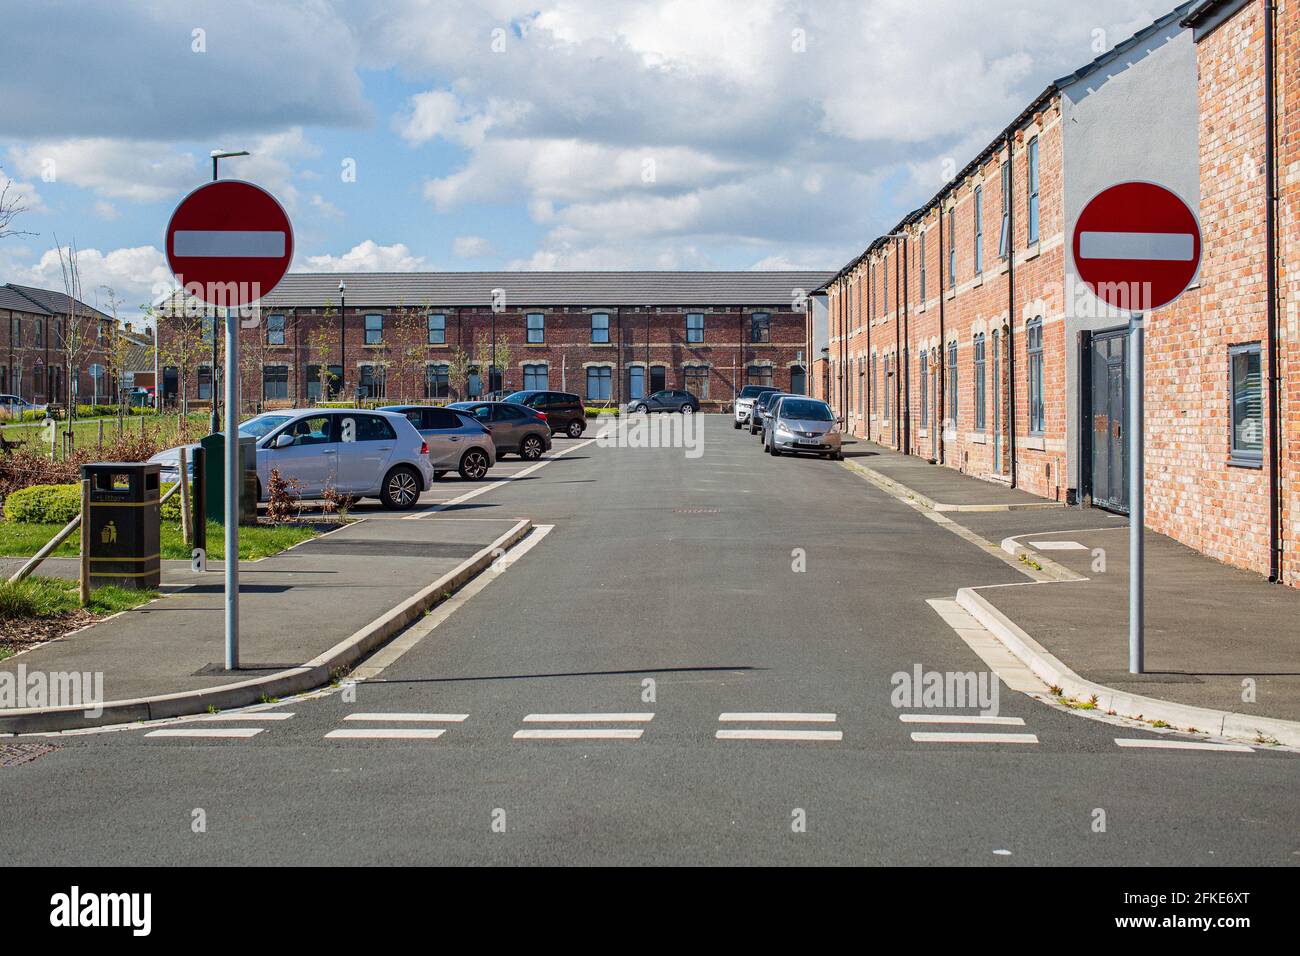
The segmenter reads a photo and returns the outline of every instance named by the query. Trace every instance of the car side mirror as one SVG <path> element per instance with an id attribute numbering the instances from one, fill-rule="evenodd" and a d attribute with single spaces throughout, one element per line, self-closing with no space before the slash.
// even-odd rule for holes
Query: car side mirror
<path id="1" fill-rule="evenodd" d="M 276 439 L 272 447 L 276 449 L 283 449 L 294 445 L 294 437 L 286 433 L 281 433 Z"/>

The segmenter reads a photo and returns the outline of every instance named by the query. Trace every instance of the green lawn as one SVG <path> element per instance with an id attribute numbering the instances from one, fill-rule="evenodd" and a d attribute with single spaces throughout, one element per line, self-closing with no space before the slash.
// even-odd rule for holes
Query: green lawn
<path id="1" fill-rule="evenodd" d="M 32 618 L 45 618 L 56 617 L 79 609 L 79 586 L 77 580 L 33 576 L 16 583 L 0 582 L 0 622 Z M 97 615 L 108 615 L 137 606 L 158 597 L 158 591 L 124 589 L 113 585 L 94 589 L 86 609 Z"/>
<path id="2" fill-rule="evenodd" d="M 318 535 L 319 531 L 311 527 L 281 525 L 277 526 L 241 526 L 239 534 L 239 555 L 241 560 L 253 560 L 272 555 Z M 23 524 L 0 520 L 0 557 L 30 557 L 53 537 L 63 526 L 56 524 Z M 178 523 L 164 522 L 161 528 L 160 556 L 164 559 L 190 560 L 191 550 L 183 541 Z M 212 560 L 224 559 L 224 530 L 221 524 L 209 522 L 207 529 L 207 557 Z M 51 556 L 76 557 L 80 553 L 79 534 L 75 531 Z"/>
<path id="3" fill-rule="evenodd" d="M 178 433 L 178 419 L 175 413 L 161 415 L 127 416 L 122 420 L 123 435 L 140 436 L 142 424 L 149 436 L 156 436 L 164 447 L 181 443 L 175 440 Z M 99 421 L 103 421 L 105 442 L 117 437 L 118 420 L 114 418 L 76 420 L 73 427 L 75 448 L 95 448 L 98 441 Z M 8 440 L 22 443 L 32 449 L 49 453 L 49 440 L 42 423 L 3 425 L 0 429 Z M 195 440 L 207 433 L 210 413 L 190 413 L 186 420 L 187 439 Z M 61 434 L 66 427 L 67 422 L 62 421 L 55 423 Z"/>

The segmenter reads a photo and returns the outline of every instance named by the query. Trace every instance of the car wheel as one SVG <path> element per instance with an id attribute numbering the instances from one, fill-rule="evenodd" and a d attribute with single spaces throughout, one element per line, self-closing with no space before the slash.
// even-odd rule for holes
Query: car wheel
<path id="1" fill-rule="evenodd" d="M 771 456 L 776 457 L 780 457 L 783 453 L 773 443 L 769 447 L 769 452 Z"/>
<path id="2" fill-rule="evenodd" d="M 734 421 L 733 424 L 733 428 L 738 431 L 741 427 L 741 425 L 740 421 Z"/>
<path id="3" fill-rule="evenodd" d="M 465 453 L 461 460 L 458 470 L 461 477 L 466 480 L 476 480 L 481 479 L 489 468 L 488 456 L 480 449 L 472 448 Z"/>
<path id="4" fill-rule="evenodd" d="M 416 471 L 408 466 L 399 466 L 390 471 L 384 480 L 381 490 L 380 499 L 384 507 L 389 510 L 403 510 L 411 507 L 418 500 L 420 492 L 420 480 Z"/>
<path id="5" fill-rule="evenodd" d="M 643 403 L 636 406 L 635 411 L 641 414 L 647 414 L 649 411 L 649 406 Z"/>
<path id="6" fill-rule="evenodd" d="M 686 415 L 693 414 L 695 410 L 688 402 L 687 404 L 683 404 L 680 410 L 682 414 Z"/>
<path id="7" fill-rule="evenodd" d="M 567 433 L 570 438 L 578 438 L 582 435 L 585 428 L 585 423 L 578 420 L 574 420 L 567 426 Z"/>
<path id="8" fill-rule="evenodd" d="M 529 461 L 535 461 L 541 457 L 543 449 L 543 444 L 541 439 L 536 435 L 529 435 L 524 438 L 520 447 L 519 454 L 522 459 Z"/>

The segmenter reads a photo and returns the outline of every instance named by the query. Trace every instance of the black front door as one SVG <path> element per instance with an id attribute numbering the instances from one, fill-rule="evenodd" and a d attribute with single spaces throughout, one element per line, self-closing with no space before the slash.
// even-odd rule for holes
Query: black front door
<path id="1" fill-rule="evenodd" d="M 1129 506 L 1127 472 L 1126 409 L 1127 377 L 1126 337 L 1123 331 L 1093 335 L 1091 346 L 1090 420 L 1091 468 L 1091 491 L 1093 504 L 1106 509 L 1127 514 Z"/>

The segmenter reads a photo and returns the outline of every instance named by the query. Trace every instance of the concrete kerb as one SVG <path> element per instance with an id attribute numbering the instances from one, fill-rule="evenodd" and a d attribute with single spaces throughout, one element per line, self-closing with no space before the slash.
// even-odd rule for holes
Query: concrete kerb
<path id="1" fill-rule="evenodd" d="M 1053 501 L 1004 503 L 996 504 L 958 504 L 938 502 L 893 479 L 870 467 L 851 460 L 846 460 L 841 463 L 846 467 L 859 472 L 885 490 L 898 497 L 910 499 L 930 510 L 938 512 L 971 513 L 993 513 L 1024 510 L 1058 509 L 1064 507 L 1064 503 Z"/>
<path id="2" fill-rule="evenodd" d="M 1176 703 L 1119 691 L 1082 678 L 1038 643 L 978 592 L 979 588 L 963 588 L 957 592 L 957 603 L 1000 641 L 1036 675 L 1051 687 L 1058 687 L 1064 696 L 1086 701 L 1096 696 L 1098 710 L 1145 721 L 1162 721 L 1177 729 L 1198 731 L 1255 742 L 1259 736 L 1287 746 L 1300 747 L 1300 722 L 1264 717 L 1256 717 L 1233 712 Z"/>
<path id="3" fill-rule="evenodd" d="M 264 697 L 285 697 L 321 686 L 350 669 L 352 665 L 488 567 L 493 560 L 524 537 L 532 527 L 531 519 L 521 519 L 508 531 L 409 598 L 305 664 L 253 679 L 192 691 L 104 703 L 101 714 L 87 718 L 84 707 L 30 708 L 0 713 L 0 734 L 34 733 L 127 723 L 204 713 L 208 708 L 229 709 L 257 703 Z"/>

